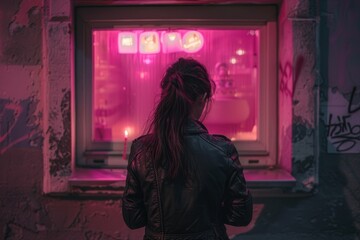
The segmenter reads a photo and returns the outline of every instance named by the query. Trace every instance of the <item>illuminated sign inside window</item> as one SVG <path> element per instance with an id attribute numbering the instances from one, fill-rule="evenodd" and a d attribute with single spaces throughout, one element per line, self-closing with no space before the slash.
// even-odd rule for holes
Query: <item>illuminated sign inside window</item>
<path id="1" fill-rule="evenodd" d="M 204 42 L 204 39 L 201 33 L 197 31 L 190 31 L 186 33 L 185 33 L 183 37 L 183 48 L 185 52 L 192 53 L 199 51 L 203 46 Z"/>
<path id="2" fill-rule="evenodd" d="M 182 51 L 181 34 L 177 32 L 165 32 L 162 34 L 163 52 L 164 53 L 178 52 Z"/>
<path id="3" fill-rule="evenodd" d="M 137 33 L 133 32 L 120 32 L 118 35 L 118 52 L 123 54 L 132 53 L 137 53 L 139 47 L 139 52 L 143 54 L 150 54 L 159 53 L 162 46 L 162 53 L 182 52 L 183 51 L 189 53 L 194 53 L 199 51 L 203 47 L 204 43 L 204 37 L 200 32 L 196 31 L 188 31 L 184 33 L 183 37 L 181 37 L 181 33 L 177 32 L 162 32 L 161 37 L 161 43 L 160 40 L 158 31 L 148 31 L 140 34 L 139 39 L 139 43 L 137 37 Z"/>
<path id="4" fill-rule="evenodd" d="M 118 35 L 118 49 L 119 53 L 137 53 L 137 47 L 138 43 L 137 42 L 137 38 L 136 33 L 130 32 L 120 32 Z"/>
<path id="5" fill-rule="evenodd" d="M 155 53 L 159 53 L 160 51 L 160 46 L 159 35 L 157 32 L 153 31 L 149 32 L 145 32 L 140 34 L 140 53 L 144 53 L 148 54 Z"/>

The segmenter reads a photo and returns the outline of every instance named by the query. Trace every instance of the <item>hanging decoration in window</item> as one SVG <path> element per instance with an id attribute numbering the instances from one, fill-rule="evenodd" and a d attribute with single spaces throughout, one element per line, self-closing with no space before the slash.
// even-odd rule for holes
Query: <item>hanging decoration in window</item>
<path id="1" fill-rule="evenodd" d="M 160 51 L 160 45 L 159 36 L 158 32 L 152 31 L 148 32 L 144 32 L 140 34 L 140 53 L 149 54 L 155 53 L 159 53 Z"/>
<path id="2" fill-rule="evenodd" d="M 137 53 L 137 46 L 138 46 L 136 33 L 130 32 L 120 32 L 118 35 L 118 52 L 121 53 Z"/>
<path id="3" fill-rule="evenodd" d="M 190 31 L 186 33 L 185 33 L 183 37 L 183 48 L 185 52 L 192 53 L 199 51 L 203 46 L 204 42 L 204 39 L 201 33 L 197 31 Z"/>
<path id="4" fill-rule="evenodd" d="M 182 45 L 181 34 L 177 32 L 163 32 L 162 36 L 163 52 L 164 53 L 178 52 L 182 51 Z"/>

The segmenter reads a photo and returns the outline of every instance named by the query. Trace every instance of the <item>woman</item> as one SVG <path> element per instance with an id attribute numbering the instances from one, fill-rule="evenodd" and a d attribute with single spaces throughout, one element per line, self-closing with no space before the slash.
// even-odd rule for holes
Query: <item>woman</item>
<path id="1" fill-rule="evenodd" d="M 229 239 L 224 225 L 245 226 L 252 220 L 252 198 L 247 188 L 236 150 L 230 140 L 223 136 L 209 134 L 205 127 L 198 121 L 205 107 L 210 101 L 214 90 L 213 83 L 209 78 L 206 68 L 195 60 L 181 58 L 168 68 L 161 82 L 161 98 L 156 108 L 149 133 L 133 141 L 129 158 L 128 171 L 122 206 L 124 220 L 131 229 L 145 227 L 145 234 L 144 239 L 149 240 L 157 239 L 164 240 Z"/>

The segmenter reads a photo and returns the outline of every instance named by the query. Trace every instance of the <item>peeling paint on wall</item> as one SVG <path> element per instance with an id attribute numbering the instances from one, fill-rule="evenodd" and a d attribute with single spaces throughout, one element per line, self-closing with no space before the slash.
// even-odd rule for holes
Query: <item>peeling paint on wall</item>
<path id="1" fill-rule="evenodd" d="M 293 151 L 293 157 L 292 161 L 293 165 L 292 172 L 293 176 L 297 179 L 297 184 L 296 191 L 310 192 L 314 190 L 316 185 L 316 177 L 318 173 L 316 172 L 317 160 L 314 155 L 314 129 L 312 125 L 306 120 L 300 116 L 294 116 L 293 119 L 292 131 Z"/>
<path id="2" fill-rule="evenodd" d="M 42 4 L 42 0 L 24 0 L 16 2 L 15 1 L 11 4 L 0 3 L 0 15 L 5 16 L 4 21 L 1 25 L 0 30 L 1 41 L 0 50 L 0 62 L 7 64 L 22 65 L 36 65 L 41 64 L 42 50 Z"/>
<path id="3" fill-rule="evenodd" d="M 50 134 L 49 140 L 50 142 L 50 149 L 53 153 L 53 156 L 50 160 L 50 176 L 69 176 L 71 173 L 71 154 L 70 149 L 71 151 L 71 134 L 70 130 L 71 125 L 70 112 L 70 90 L 63 89 L 63 97 L 60 104 L 62 124 L 63 126 L 63 131 L 58 138 L 59 133 L 55 133 L 54 129 L 51 127 L 47 130 Z"/>
<path id="4" fill-rule="evenodd" d="M 293 143 L 296 143 L 302 140 L 307 136 L 312 136 L 314 131 L 311 125 L 308 121 L 304 119 L 300 116 L 294 116 L 293 119 L 293 129 L 292 133 L 293 135 L 292 137 Z"/>
<path id="5" fill-rule="evenodd" d="M 30 23 L 31 23 L 30 18 L 32 15 L 39 14 L 40 9 L 42 2 L 41 0 L 22 0 L 16 13 L 13 17 L 9 25 L 9 29 L 10 35 L 13 35 L 15 31 L 17 31 L 21 29 L 22 28 L 29 27 Z"/>

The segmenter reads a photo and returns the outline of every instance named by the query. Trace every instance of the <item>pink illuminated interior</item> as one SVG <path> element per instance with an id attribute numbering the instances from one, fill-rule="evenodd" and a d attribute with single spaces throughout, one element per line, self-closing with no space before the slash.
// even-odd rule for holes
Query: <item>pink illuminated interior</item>
<path id="1" fill-rule="evenodd" d="M 255 29 L 210 29 L 206 28 L 176 29 L 153 29 L 127 28 L 125 29 L 97 30 L 93 32 L 93 103 L 92 140 L 99 142 L 123 142 L 130 141 L 143 134 L 148 119 L 151 114 L 160 93 L 160 81 L 167 67 L 180 57 L 191 57 L 203 63 L 207 68 L 217 87 L 211 106 L 211 110 L 207 115 L 204 122 L 210 132 L 225 135 L 234 141 L 241 140 L 258 140 L 259 92 L 259 31 Z"/>

